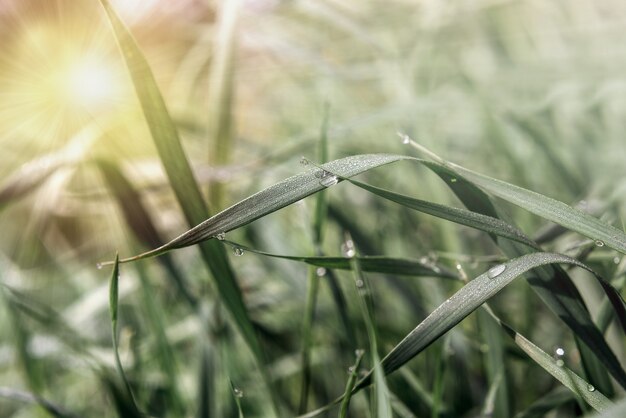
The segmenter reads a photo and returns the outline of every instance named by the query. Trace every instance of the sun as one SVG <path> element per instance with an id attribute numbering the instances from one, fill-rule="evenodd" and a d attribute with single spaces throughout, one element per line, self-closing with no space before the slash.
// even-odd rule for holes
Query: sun
<path id="1" fill-rule="evenodd" d="M 73 63 L 61 76 L 59 90 L 69 106 L 80 109 L 94 110 L 110 104 L 116 99 L 119 83 L 115 68 L 103 60 L 97 60 L 88 58 Z"/>

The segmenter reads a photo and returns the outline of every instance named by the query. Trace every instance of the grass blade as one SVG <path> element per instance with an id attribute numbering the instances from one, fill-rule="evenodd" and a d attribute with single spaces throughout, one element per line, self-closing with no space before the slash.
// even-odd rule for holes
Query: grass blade
<path id="1" fill-rule="evenodd" d="M 397 258 L 382 256 L 357 256 L 360 268 L 362 271 L 399 275 L 436 277 L 455 280 L 459 280 L 458 275 L 452 272 L 443 266 L 438 265 L 433 262 L 423 262 L 416 260 L 404 258 Z M 242 250 L 261 255 L 276 258 L 303 262 L 315 266 L 330 269 L 351 270 L 352 266 L 349 258 L 332 256 L 318 256 L 314 257 L 279 255 L 258 250 L 239 244 L 225 240 L 224 242 Z"/>
<path id="2" fill-rule="evenodd" d="M 116 255 L 115 263 L 112 272 L 110 282 L 109 299 L 110 315 L 112 334 L 112 339 L 116 368 L 124 386 L 125 395 L 129 403 L 129 405 L 138 416 L 139 414 L 139 409 L 136 404 L 132 391 L 132 390 L 125 373 L 119 356 L 118 345 L 117 327 L 118 321 L 118 300 L 119 294 L 118 290 L 119 274 L 119 259 Z"/>
<path id="3" fill-rule="evenodd" d="M 436 309 L 412 331 L 383 359 L 382 364 L 387 374 L 396 370 L 418 354 L 429 345 L 519 276 L 539 266 L 558 263 L 571 264 L 593 272 L 581 262 L 561 254 L 547 253 L 533 253 L 509 261 L 494 267 L 471 281 Z M 357 388 L 361 388 L 369 384 L 371 379 L 371 373 L 358 384 Z"/>
<path id="4" fill-rule="evenodd" d="M 414 198 L 393 192 L 353 180 L 350 180 L 351 183 L 374 194 L 412 209 L 454 222 L 463 225 L 484 231 L 488 233 L 519 242 L 533 248 L 537 248 L 536 244 L 517 228 L 497 218 L 466 210 L 438 204 Z"/>
<path id="5" fill-rule="evenodd" d="M 107 0 L 100 0 L 111 24 L 131 77 L 146 120 L 162 163 L 176 197 L 190 227 L 197 225 L 207 218 L 208 210 L 183 149 L 175 126 L 170 116 L 150 68 L 146 60 L 129 31 L 117 15 Z M 204 262 L 214 277 L 222 301 L 228 309 L 255 358 L 267 387 L 272 386 L 265 365 L 265 359 L 242 297 L 241 292 L 222 246 L 214 242 L 210 242 L 200 245 L 200 251 Z M 278 413 L 278 401 L 273 390 L 269 390 L 276 413 Z"/>
<path id="6" fill-rule="evenodd" d="M 346 418 L 347 416 L 350 400 L 352 396 L 352 392 L 356 384 L 358 376 L 358 371 L 364 354 L 364 350 L 357 350 L 355 354 L 356 356 L 356 360 L 353 366 L 348 369 L 349 377 L 347 382 L 346 387 L 340 407 L 339 418 Z"/>
<path id="7" fill-rule="evenodd" d="M 213 238 L 220 234 L 233 230 L 278 210 L 310 195 L 325 189 L 337 183 L 340 179 L 351 177 L 377 167 L 405 158 L 400 156 L 380 154 L 365 154 L 340 159 L 321 165 L 321 169 L 315 168 L 291 177 L 265 189 L 243 200 L 206 220 L 168 243 L 154 250 L 120 261 L 125 262 L 159 255 L 167 251 L 190 246 Z"/>
<path id="8" fill-rule="evenodd" d="M 579 233 L 595 241 L 598 246 L 606 245 L 626 255 L 626 234 L 622 231 L 597 219 L 587 213 L 544 195 L 475 172 L 451 163 L 446 164 L 466 179 L 496 196 L 508 201 L 528 211 Z"/>

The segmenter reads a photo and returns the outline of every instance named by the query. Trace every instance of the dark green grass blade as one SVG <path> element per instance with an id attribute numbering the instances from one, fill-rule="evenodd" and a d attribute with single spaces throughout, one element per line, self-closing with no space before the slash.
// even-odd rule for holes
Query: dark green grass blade
<path id="1" fill-rule="evenodd" d="M 618 229 L 578 209 L 572 207 L 564 203 L 540 194 L 475 172 L 454 164 L 448 163 L 450 167 L 471 182 L 496 196 L 508 201 L 543 218 L 556 223 L 596 241 L 599 246 L 606 245 L 626 255 L 626 234 Z"/>
<path id="2" fill-rule="evenodd" d="M 391 373 L 404 365 L 480 306 L 514 280 L 529 271 L 543 265 L 557 263 L 572 264 L 592 272 L 589 268 L 579 261 L 561 254 L 547 253 L 533 253 L 511 260 L 499 266 L 499 274 L 494 274 L 494 268 L 474 279 L 439 306 L 386 355 L 381 364 L 386 374 Z M 564 365 L 560 367 L 552 357 L 513 330 L 505 324 L 500 323 L 514 339 L 517 345 L 544 369 L 573 391 L 582 393 L 586 402 L 597 410 L 601 410 L 610 406 L 611 402 L 598 390 L 588 391 L 589 383 L 576 375 Z M 355 386 L 355 392 L 372 384 L 373 370 Z M 329 409 L 342 400 L 339 398 L 330 404 L 303 416 L 308 417 L 315 416 Z"/>
<path id="3" fill-rule="evenodd" d="M 113 347 L 116 367 L 120 378 L 124 386 L 125 396 L 130 407 L 139 415 L 139 409 L 136 404 L 132 390 L 125 373 L 119 356 L 118 347 L 117 325 L 118 321 L 118 300 L 119 294 L 118 290 L 119 274 L 119 260 L 117 255 L 111 276 L 110 282 L 109 299 L 110 317 L 111 323 Z"/>
<path id="4" fill-rule="evenodd" d="M 333 175 L 343 178 L 348 178 L 377 167 L 405 158 L 400 156 L 379 154 L 365 154 L 340 159 L 321 165 L 321 169 L 317 168 L 311 169 L 282 181 L 259 192 L 247 198 L 215 215 L 161 247 L 149 252 L 133 257 L 122 260 L 124 262 L 158 255 L 170 250 L 190 246 L 210 239 L 221 233 L 225 233 L 245 225 L 333 185 L 331 179 Z"/>
<path id="5" fill-rule="evenodd" d="M 537 248 L 536 244 L 517 228 L 497 218 L 466 210 L 438 204 L 414 198 L 356 181 L 350 180 L 351 183 L 376 195 L 395 202 L 412 209 L 463 225 L 484 231 L 488 233 L 519 242 L 533 248 Z"/>
<path id="6" fill-rule="evenodd" d="M 390 373 L 396 370 L 418 354 L 438 338 L 458 323 L 482 304 L 519 276 L 537 267 L 548 264 L 561 263 L 576 265 L 592 272 L 588 267 L 576 260 L 561 254 L 547 253 L 533 253 L 509 261 L 498 266 L 505 269 L 493 277 L 493 268 L 470 282 L 436 309 L 397 345 L 383 360 L 382 364 L 386 373 Z M 357 387 L 365 387 L 372 378 L 368 376 L 361 381 Z"/>
<path id="7" fill-rule="evenodd" d="M 110 22 L 130 73 L 137 95 L 160 158 L 174 192 L 190 227 L 197 225 L 207 218 L 208 211 L 179 139 L 176 128 L 169 114 L 148 63 L 128 30 L 118 17 L 107 0 L 101 0 Z M 246 308 L 239 288 L 223 247 L 214 241 L 200 245 L 200 250 L 203 260 L 211 272 L 216 283 L 221 300 L 228 309 L 258 363 L 267 387 L 271 386 L 268 374 L 264 367 L 265 359 Z M 278 404 L 274 391 L 270 390 L 275 410 L 278 411 Z"/>
<path id="8" fill-rule="evenodd" d="M 437 265 L 433 263 L 423 263 L 417 260 L 402 258 L 397 258 L 382 256 L 360 256 L 358 259 L 360 267 L 363 271 L 396 275 L 418 276 L 437 277 L 446 279 L 459 280 L 458 275 L 442 266 Z M 352 270 L 351 260 L 345 257 L 323 256 L 314 257 L 281 255 L 262 251 L 250 248 L 246 246 L 228 241 L 223 241 L 234 247 L 257 254 L 270 257 L 302 262 L 315 266 L 329 269 Z"/>
<path id="9" fill-rule="evenodd" d="M 137 410 L 133 399 L 129 397 L 126 389 L 121 387 L 117 379 L 105 372 L 101 375 L 102 384 L 111 396 L 115 409 L 119 418 L 144 418 L 144 416 Z"/>
<path id="10" fill-rule="evenodd" d="M 584 342 L 592 351 L 584 350 L 580 355 L 587 355 L 591 352 L 595 355 L 585 361 L 590 364 L 598 361 L 603 364 L 604 368 L 597 368 L 596 373 L 604 373 L 605 368 L 624 387 L 626 387 L 626 375 L 615 355 L 606 342 L 602 334 L 593 321 L 576 287 L 565 271 L 561 267 L 554 265 L 535 268 L 534 275 L 528 279 L 533 289 L 550 309 L 572 329 L 576 338 Z M 429 168 L 439 175 L 469 209 L 489 216 L 502 218 L 511 224 L 506 215 L 498 212 L 487 195 L 481 190 L 458 173 L 439 163 L 421 161 Z M 513 258 L 528 254 L 530 250 L 527 246 L 505 240 L 495 240 L 504 253 Z"/>

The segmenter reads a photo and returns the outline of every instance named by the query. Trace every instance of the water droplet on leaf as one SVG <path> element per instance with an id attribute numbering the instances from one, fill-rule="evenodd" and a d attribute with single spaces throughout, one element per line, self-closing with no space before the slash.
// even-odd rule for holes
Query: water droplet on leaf
<path id="1" fill-rule="evenodd" d="M 336 175 L 328 174 L 320 179 L 320 184 L 325 187 L 329 187 L 334 185 L 338 183 L 338 179 Z"/>
<path id="2" fill-rule="evenodd" d="M 359 289 L 364 287 L 364 283 L 362 279 L 361 281 L 360 279 L 356 281 L 356 285 Z"/>
<path id="3" fill-rule="evenodd" d="M 617 256 L 613 258 L 613 263 L 615 264 L 619 264 L 621 260 L 622 259 L 618 256 Z"/>
<path id="4" fill-rule="evenodd" d="M 356 349 L 355 352 L 355 356 L 359 357 L 364 355 L 365 351 L 364 349 Z"/>
<path id="5" fill-rule="evenodd" d="M 100 270 L 104 267 L 103 266 L 102 263 L 97 263 L 96 266 L 97 269 Z"/>
<path id="6" fill-rule="evenodd" d="M 498 277 L 501 273 L 505 271 L 507 265 L 501 264 L 495 266 L 488 270 L 488 277 L 491 279 Z"/>
<path id="7" fill-rule="evenodd" d="M 309 160 L 304 157 L 301 157 L 300 162 L 301 165 L 306 166 L 309 164 Z"/>
<path id="8" fill-rule="evenodd" d="M 233 250 L 233 254 L 238 257 L 243 255 L 244 254 L 244 250 L 242 248 L 238 247 L 234 247 Z"/>
<path id="9" fill-rule="evenodd" d="M 347 371 L 349 375 L 350 374 L 353 374 L 355 371 L 356 370 L 354 366 L 350 366 Z"/>
<path id="10" fill-rule="evenodd" d="M 354 257 L 355 255 L 354 243 L 350 240 L 344 242 L 341 247 L 342 253 L 345 257 L 350 258 Z"/>
<path id="11" fill-rule="evenodd" d="M 244 395 L 242 390 L 238 388 L 234 388 L 233 391 L 234 395 L 238 398 L 242 398 L 243 396 Z"/>
<path id="12" fill-rule="evenodd" d="M 214 237 L 221 241 L 225 240 L 226 235 L 225 234 L 224 232 L 221 232 L 219 233 Z"/>
<path id="13" fill-rule="evenodd" d="M 589 392 L 593 392 L 595 391 L 595 387 L 593 385 L 589 384 L 587 387 L 587 389 Z"/>
<path id="14" fill-rule="evenodd" d="M 316 270 L 316 274 L 318 277 L 322 277 L 325 276 L 327 271 L 326 268 L 322 267 L 318 267 Z"/>
<path id="15" fill-rule="evenodd" d="M 599 240 L 595 240 L 595 245 L 598 247 L 602 247 L 606 244 L 603 241 Z"/>

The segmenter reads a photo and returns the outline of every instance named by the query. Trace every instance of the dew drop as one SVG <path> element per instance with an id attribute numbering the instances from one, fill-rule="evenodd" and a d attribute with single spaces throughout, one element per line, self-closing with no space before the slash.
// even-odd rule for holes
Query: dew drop
<path id="1" fill-rule="evenodd" d="M 303 156 L 303 157 L 300 158 L 300 164 L 304 166 L 307 166 L 309 164 L 309 160 Z"/>
<path id="2" fill-rule="evenodd" d="M 351 258 L 355 256 L 355 253 L 354 244 L 352 240 L 348 240 L 342 244 L 341 249 L 344 256 L 348 258 Z"/>
<path id="3" fill-rule="evenodd" d="M 613 259 L 613 263 L 615 264 L 619 264 L 621 260 L 622 259 L 618 256 L 615 256 Z"/>
<path id="4" fill-rule="evenodd" d="M 455 266 L 457 270 L 461 271 L 463 269 L 461 264 L 460 263 L 456 263 L 456 266 Z"/>
<path id="5" fill-rule="evenodd" d="M 354 366 L 350 366 L 347 371 L 350 375 L 355 373 L 356 370 Z"/>
<path id="6" fill-rule="evenodd" d="M 326 268 L 322 267 L 318 267 L 316 270 L 316 275 L 319 277 L 323 277 L 325 276 L 327 271 Z"/>
<path id="7" fill-rule="evenodd" d="M 406 145 L 410 143 L 410 139 L 408 135 L 403 135 L 402 139 L 402 143 Z"/>
<path id="8" fill-rule="evenodd" d="M 595 391 L 595 387 L 593 385 L 589 384 L 587 387 L 587 389 L 589 392 L 593 392 Z"/>
<path id="9" fill-rule="evenodd" d="M 244 250 L 242 248 L 238 247 L 234 247 L 233 250 L 233 254 L 238 257 L 243 255 L 244 254 Z"/>
<path id="10" fill-rule="evenodd" d="M 238 388 L 234 388 L 233 391 L 234 395 L 238 398 L 241 398 L 245 395 L 244 394 L 242 390 Z"/>
<path id="11" fill-rule="evenodd" d="M 602 247 L 606 244 L 603 241 L 599 240 L 595 240 L 595 245 L 598 247 Z"/>
<path id="12" fill-rule="evenodd" d="M 562 367 L 564 366 L 564 362 L 563 358 L 565 355 L 565 351 L 563 348 L 559 347 L 558 346 L 555 350 L 556 364 L 558 367 Z"/>
<path id="13" fill-rule="evenodd" d="M 451 178 L 450 181 L 452 183 L 456 183 L 458 181 L 457 178 Z"/>
<path id="14" fill-rule="evenodd" d="M 319 170 L 314 173 L 314 174 L 316 178 L 320 178 L 320 179 L 325 177 L 329 175 L 329 173 L 327 171 L 323 170 Z"/>
<path id="15" fill-rule="evenodd" d="M 501 273 L 505 271 L 507 265 L 501 264 L 495 266 L 488 270 L 488 277 L 491 279 L 498 277 Z"/>
<path id="16" fill-rule="evenodd" d="M 104 267 L 103 266 L 102 263 L 97 263 L 96 266 L 97 269 L 100 270 Z"/>
<path id="17" fill-rule="evenodd" d="M 356 287 L 360 289 L 364 287 L 364 283 L 362 279 L 361 281 L 360 279 L 356 281 Z"/>
<path id="18" fill-rule="evenodd" d="M 320 179 L 320 184 L 325 187 L 329 187 L 334 185 L 338 183 L 338 179 L 336 175 L 328 174 Z"/>
<path id="19" fill-rule="evenodd" d="M 226 236 L 224 232 L 221 232 L 219 233 L 214 237 L 220 241 L 224 241 Z"/>
<path id="20" fill-rule="evenodd" d="M 356 349 L 355 351 L 355 355 L 356 357 L 360 357 L 364 355 L 365 351 L 364 349 Z"/>

